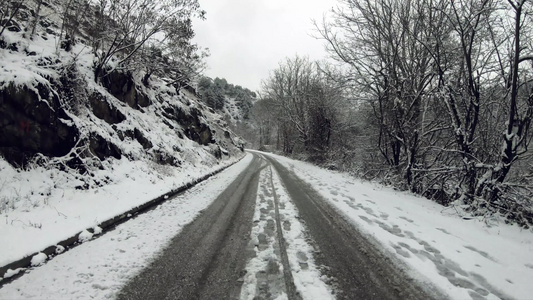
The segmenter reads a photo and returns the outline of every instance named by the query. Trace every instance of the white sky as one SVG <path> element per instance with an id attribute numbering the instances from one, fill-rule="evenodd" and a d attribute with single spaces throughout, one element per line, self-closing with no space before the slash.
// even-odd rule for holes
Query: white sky
<path id="1" fill-rule="evenodd" d="M 260 89 L 261 81 L 268 77 L 270 70 L 275 69 L 280 61 L 287 57 L 293 57 L 297 54 L 302 56 L 306 55 L 313 59 L 323 59 L 326 55 L 323 41 L 311 37 L 314 30 L 311 19 L 322 20 L 323 14 L 331 10 L 336 4 L 337 0 L 199 0 L 201 8 L 207 12 L 205 21 L 195 20 L 193 25 L 196 35 L 194 41 L 202 47 L 209 48 L 211 55 L 207 60 L 208 69 L 204 72 L 208 76 L 226 78 L 229 82 L 254 90 Z"/>

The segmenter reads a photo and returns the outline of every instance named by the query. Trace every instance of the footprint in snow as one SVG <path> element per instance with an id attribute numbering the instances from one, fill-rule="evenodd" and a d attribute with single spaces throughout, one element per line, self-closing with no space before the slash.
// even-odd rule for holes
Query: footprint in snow
<path id="1" fill-rule="evenodd" d="M 298 260 L 299 266 L 304 270 L 308 269 L 308 262 L 307 264 L 308 259 L 307 255 L 303 252 L 302 251 L 298 251 L 296 255 Z"/>
<path id="2" fill-rule="evenodd" d="M 419 251 L 418 250 L 413 248 L 409 245 L 405 243 L 401 242 L 399 242 L 398 245 L 402 247 L 407 249 L 408 250 L 412 253 L 414 254 L 418 254 Z"/>
<path id="3" fill-rule="evenodd" d="M 283 223 L 283 230 L 286 231 L 290 231 L 291 229 L 291 224 L 289 220 L 284 220 Z"/>
<path id="4" fill-rule="evenodd" d="M 359 215 L 359 219 L 360 218 L 369 224 L 373 224 L 373 221 L 369 219 L 369 218 L 365 216 Z"/>
<path id="5" fill-rule="evenodd" d="M 482 256 L 494 262 L 498 262 L 495 259 L 490 256 L 487 252 L 479 250 L 474 247 L 467 245 L 463 247 L 465 247 L 466 248 L 481 255 Z"/>
<path id="6" fill-rule="evenodd" d="M 436 228 L 436 230 L 438 230 L 446 234 L 451 235 L 448 231 L 442 228 Z"/>
<path id="7" fill-rule="evenodd" d="M 414 221 L 406 217 L 402 216 L 400 218 L 405 220 L 409 222 L 409 223 L 413 223 Z"/>
<path id="8" fill-rule="evenodd" d="M 410 258 L 412 256 L 408 253 L 410 252 L 405 251 L 401 246 L 394 244 L 392 244 L 392 246 L 396 251 L 398 254 L 406 258 Z"/>
<path id="9" fill-rule="evenodd" d="M 349 200 L 344 200 L 344 201 L 347 205 L 353 209 L 358 210 L 361 208 L 359 207 L 352 202 L 348 201 Z"/>

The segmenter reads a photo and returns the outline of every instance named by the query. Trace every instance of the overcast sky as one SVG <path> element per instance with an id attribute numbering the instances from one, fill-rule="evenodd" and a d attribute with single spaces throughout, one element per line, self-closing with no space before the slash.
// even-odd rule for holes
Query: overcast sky
<path id="1" fill-rule="evenodd" d="M 306 55 L 313 59 L 321 59 L 326 56 L 323 41 L 311 37 L 314 30 L 311 19 L 322 20 L 323 14 L 331 10 L 336 4 L 336 0 L 199 0 L 202 9 L 207 12 L 206 21 L 195 20 L 194 27 L 196 34 L 194 41 L 202 47 L 209 48 L 211 54 L 207 61 L 208 68 L 204 74 L 213 78 L 217 77 L 226 78 L 230 83 L 237 84 L 253 90 L 260 90 L 261 80 L 268 78 L 270 70 L 275 69 L 280 61 L 287 57 L 293 57 L 297 54 L 302 56 Z"/>

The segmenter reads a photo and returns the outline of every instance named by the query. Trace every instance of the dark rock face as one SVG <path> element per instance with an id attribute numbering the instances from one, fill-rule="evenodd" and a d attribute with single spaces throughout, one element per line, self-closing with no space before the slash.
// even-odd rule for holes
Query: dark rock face
<path id="1" fill-rule="evenodd" d="M 174 106 L 164 108 L 163 115 L 168 118 L 176 121 L 181 124 L 184 129 L 184 133 L 189 139 L 193 140 L 202 145 L 207 145 L 215 142 L 213 135 L 209 126 L 204 123 L 201 118 L 203 117 L 202 113 L 196 108 L 191 108 L 189 114 L 186 113 L 178 107 Z"/>
<path id="2" fill-rule="evenodd" d="M 180 87 L 181 88 L 182 88 L 193 95 L 197 97 L 199 97 L 199 96 L 195 88 L 194 88 L 187 83 L 182 83 Z"/>
<path id="3" fill-rule="evenodd" d="M 24 165 L 34 154 L 41 153 L 47 156 L 56 157 L 63 156 L 69 153 L 76 143 L 79 136 L 78 129 L 73 125 L 72 120 L 60 106 L 58 97 L 45 85 L 39 84 L 33 89 L 26 87 L 17 87 L 11 84 L 0 91 L 0 151 L 8 162 L 14 165 Z"/>
<path id="4" fill-rule="evenodd" d="M 101 160 L 105 160 L 108 157 L 113 157 L 117 159 L 121 159 L 121 150 L 114 144 L 108 141 L 99 135 L 97 134 L 91 134 L 89 142 L 89 148 L 91 153 L 96 156 Z"/>
<path id="5" fill-rule="evenodd" d="M 13 32 L 19 32 L 21 31 L 21 27 L 15 20 L 11 19 L 4 19 L 0 21 L 0 26 L 5 26 L 6 29 Z"/>
<path id="6" fill-rule="evenodd" d="M 221 146 L 217 146 L 210 152 L 212 152 L 214 156 L 218 159 L 221 159 L 222 157 L 222 151 L 220 147 Z"/>
<path id="7" fill-rule="evenodd" d="M 156 151 L 153 151 L 153 155 L 156 162 L 160 164 L 165 165 L 179 166 L 181 165 L 181 161 L 180 161 L 175 157 L 167 153 L 158 150 L 154 150 Z"/>
<path id="8" fill-rule="evenodd" d="M 152 148 L 153 146 L 150 140 L 149 140 L 143 135 L 141 131 L 136 128 L 134 128 L 134 136 L 137 141 L 142 145 L 145 150 L 148 149 Z"/>
<path id="9" fill-rule="evenodd" d="M 120 160 L 123 154 L 119 147 L 104 135 L 94 132 L 79 132 L 87 128 L 77 124 L 63 108 L 60 99 L 81 99 L 88 102 L 75 104 L 89 106 L 95 116 L 111 125 L 120 140 L 136 140 L 143 148 L 159 164 L 179 166 L 182 162 L 170 153 L 156 149 L 145 128 L 120 129 L 116 124 L 126 121 L 126 116 L 107 99 L 105 95 L 97 91 L 89 92 L 84 87 L 72 86 L 62 81 L 20 87 L 10 84 L 0 88 L 0 154 L 10 163 L 15 166 L 25 166 L 37 153 L 49 157 L 62 157 L 63 167 L 77 170 L 81 173 L 88 173 L 84 158 L 94 156 L 101 160 L 112 157 Z M 163 112 L 155 112 L 169 128 L 174 129 L 177 138 L 185 138 L 183 135 L 201 145 L 209 145 L 213 155 L 220 159 L 224 154 L 215 143 L 214 132 L 209 126 L 201 110 L 197 108 L 183 108 L 176 103 L 161 101 L 166 107 Z M 137 87 L 130 74 L 113 72 L 101 82 L 112 95 L 135 109 L 143 111 L 142 107 L 150 105 L 152 100 Z M 80 118 L 85 117 L 77 110 L 70 112 Z M 43 59 L 42 64 L 49 65 L 51 60 Z M 72 89 L 72 93 L 60 93 Z M 76 145 L 81 147 L 73 149 Z M 82 140 L 79 136 L 85 136 Z M 175 151 L 181 151 L 176 147 Z"/>
<path id="10" fill-rule="evenodd" d="M 116 71 L 112 72 L 102 79 L 102 85 L 114 96 L 121 101 L 127 104 L 131 107 L 137 109 L 141 107 L 148 107 L 151 103 L 149 97 L 142 92 L 138 90 L 130 74 L 127 74 Z"/>
<path id="11" fill-rule="evenodd" d="M 106 100 L 104 96 L 103 96 L 97 92 L 95 92 L 89 96 L 89 101 L 93 112 L 95 116 L 105 121 L 109 124 L 116 124 L 126 120 L 126 117 L 118 110 L 114 107 Z"/>

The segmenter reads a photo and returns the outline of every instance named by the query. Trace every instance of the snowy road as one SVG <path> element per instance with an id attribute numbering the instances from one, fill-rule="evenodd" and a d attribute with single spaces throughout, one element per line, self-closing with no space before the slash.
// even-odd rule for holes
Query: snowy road
<path id="1" fill-rule="evenodd" d="M 335 287 L 337 299 L 430 299 L 431 297 L 425 293 L 399 270 L 355 229 L 353 225 L 342 217 L 308 184 L 302 181 L 273 158 L 269 156 L 268 160 L 274 165 L 281 177 L 283 183 L 306 225 L 318 251 L 315 257 L 317 263 L 325 267 L 326 275 L 332 279 Z"/>
<path id="2" fill-rule="evenodd" d="M 156 260 L 126 285 L 119 295 L 118 299 L 220 299 L 235 298 L 239 289 L 239 279 L 244 268 L 246 256 L 243 252 L 248 242 L 252 225 L 253 210 L 261 161 L 256 156 L 250 164 L 196 220 L 184 228 L 180 234 L 176 236 Z"/>
<path id="3" fill-rule="evenodd" d="M 59 256 L 0 288 L 0 299 L 308 299 L 526 299 L 531 290 L 527 283 L 533 269 L 531 258 L 533 240 L 530 234 L 505 225 L 489 227 L 443 213 L 442 207 L 428 201 L 366 183 L 359 183 L 344 174 L 326 171 L 307 164 L 272 155 L 256 153 L 248 155 L 234 166 L 148 212 L 136 217 L 97 239 L 83 244 Z"/>
<path id="4" fill-rule="evenodd" d="M 335 296 L 339 299 L 429 299 L 426 295 L 391 264 L 347 222 L 340 218 L 313 189 L 272 158 L 267 159 L 261 155 L 255 155 L 254 159 L 244 172 L 193 222 L 184 228 L 153 263 L 127 284 L 119 295 L 118 299 L 235 299 L 240 297 L 253 299 L 258 296 L 264 299 L 276 299 L 280 296 L 289 299 L 301 299 L 306 293 L 306 285 L 295 286 L 290 259 L 301 260 L 297 255 L 289 257 L 287 248 L 294 240 L 285 241 L 284 231 L 290 231 L 292 219 L 281 220 L 280 208 L 285 209 L 285 203 L 280 203 L 279 191 L 285 188 L 298 209 L 302 220 L 310 231 L 306 233 L 320 251 L 308 251 L 300 251 L 299 256 L 307 259 L 304 271 L 309 269 L 309 257 L 318 252 L 315 259 L 325 272 L 328 279 L 335 287 Z M 259 218 L 253 214 L 255 201 L 268 204 L 259 208 Z M 260 227 L 261 218 L 266 221 L 262 231 L 252 235 L 252 226 Z M 258 263 L 249 265 L 244 272 L 246 262 L 259 258 Z M 302 277 L 300 262 L 294 277 Z M 323 282 L 322 292 L 326 294 L 328 290 Z M 274 179 L 276 173 L 280 175 L 281 181 Z M 241 294 L 241 282 L 245 283 Z M 262 252 L 271 254 L 263 257 Z M 319 295 L 308 294 L 313 298 Z"/>
<path id="5" fill-rule="evenodd" d="M 0 289 L 0 299 L 36 298 L 53 299 L 117 298 L 122 299 L 401 299 L 429 299 L 428 295 L 409 280 L 356 231 L 354 227 L 342 218 L 309 186 L 271 157 L 254 153 L 235 166 L 188 192 L 122 225 L 98 239 L 79 246 L 39 267 Z"/>

